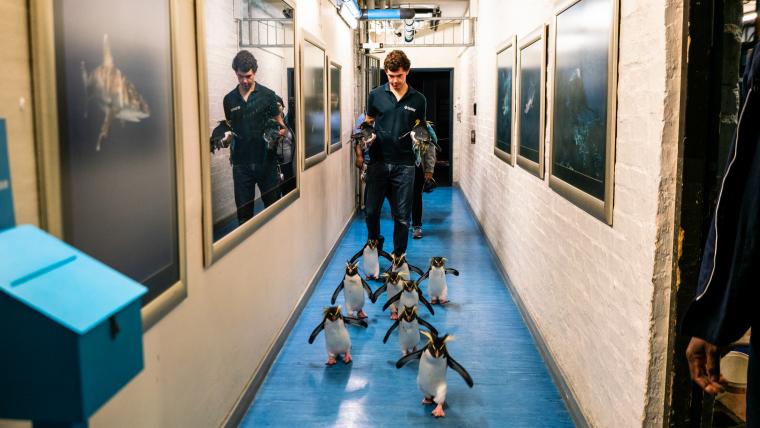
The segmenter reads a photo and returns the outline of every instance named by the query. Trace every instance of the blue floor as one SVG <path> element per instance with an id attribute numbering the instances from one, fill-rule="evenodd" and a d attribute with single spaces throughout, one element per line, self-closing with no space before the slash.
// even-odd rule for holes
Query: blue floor
<path id="1" fill-rule="evenodd" d="M 367 301 L 369 329 L 350 326 L 354 362 L 345 366 L 342 361 L 331 367 L 324 365 L 327 357 L 322 332 L 312 346 L 307 343 L 309 335 L 322 319 L 322 312 L 343 275 L 345 263 L 366 241 L 366 230 L 363 219 L 354 220 L 338 248 L 241 424 L 245 427 L 276 426 L 308 427 L 347 426 L 380 427 L 419 426 L 564 427 L 573 425 L 570 416 L 500 275 L 487 245 L 459 190 L 451 188 L 439 188 L 424 197 L 424 239 L 409 241 L 408 259 L 425 270 L 430 256 L 447 256 L 449 265 L 461 271 L 460 277 L 447 276 L 450 303 L 444 307 L 435 304 L 436 316 L 431 316 L 421 307 L 422 316 L 442 333 L 454 334 L 455 340 L 448 343 L 449 352 L 471 375 L 475 384 L 471 390 L 453 370 L 448 370 L 448 388 L 446 418 L 437 419 L 429 415 L 434 406 L 419 404 L 423 397 L 416 384 L 417 361 L 397 370 L 393 364 L 401 357 L 396 331 L 384 345 L 382 339 L 391 324 L 388 312 L 381 312 L 384 295 L 374 305 Z M 386 204 L 381 227 L 389 252 L 392 246 L 392 224 Z M 380 284 L 371 280 L 370 285 L 374 291 Z M 342 293 L 337 303 L 343 304 Z"/>

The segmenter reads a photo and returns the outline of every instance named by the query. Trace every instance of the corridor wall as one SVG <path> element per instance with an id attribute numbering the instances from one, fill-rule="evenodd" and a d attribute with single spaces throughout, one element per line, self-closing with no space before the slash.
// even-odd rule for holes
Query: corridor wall
<path id="1" fill-rule="evenodd" d="M 511 166 L 494 155 L 497 47 L 516 34 L 518 42 L 541 24 L 552 23 L 555 10 L 568 3 L 557 0 L 523 1 L 479 0 L 476 46 L 462 51 L 457 64 L 455 94 L 463 121 L 455 121 L 455 176 L 509 277 L 512 290 L 539 334 L 570 393 L 586 421 L 593 426 L 661 426 L 664 417 L 675 210 L 683 41 L 683 1 L 655 0 L 644 2 L 620 0 L 616 159 L 614 166 L 614 205 L 612 226 L 595 218 L 551 189 L 547 181 L 518 166 Z M 549 27 L 548 45 L 546 159 L 551 151 L 549 126 L 553 96 L 553 25 Z M 470 131 L 476 131 L 476 143 L 470 144 Z M 478 103 L 477 115 L 473 115 L 472 104 Z"/>
<path id="2" fill-rule="evenodd" d="M 90 419 L 92 427 L 217 427 L 225 420 L 241 397 L 328 254 L 353 214 L 354 206 L 351 153 L 347 146 L 330 155 L 319 164 L 301 173 L 299 198 L 208 269 L 203 268 L 202 204 L 195 21 L 195 2 L 190 0 L 178 0 L 177 43 L 183 105 L 179 126 L 182 136 L 185 199 L 188 297 L 144 334 L 145 369 Z M 0 116 L 8 119 L 12 174 L 17 222 L 39 224 L 36 162 L 31 95 L 28 17 L 28 2 L 24 0 L 7 0 L 0 7 L 0 69 L 4 78 L 0 82 Z M 330 2 L 304 0 L 297 2 L 296 17 L 299 27 L 322 39 L 332 60 L 342 64 L 342 140 L 347 141 L 350 135 L 353 115 L 354 77 L 353 39 L 350 29 L 338 16 Z M 0 421 L 0 427 L 30 426 L 27 422 Z M 18 107 L 20 96 L 28 102 L 23 110 Z"/>

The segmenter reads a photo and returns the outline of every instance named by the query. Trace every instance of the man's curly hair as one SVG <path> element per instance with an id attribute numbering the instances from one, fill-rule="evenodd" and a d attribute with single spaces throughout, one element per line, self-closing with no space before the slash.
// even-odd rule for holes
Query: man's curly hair
<path id="1" fill-rule="evenodd" d="M 385 57 L 384 63 L 384 67 L 386 71 L 391 71 L 395 72 L 401 69 L 404 71 L 408 71 L 411 65 L 410 61 L 404 52 L 400 50 L 394 50 Z"/>

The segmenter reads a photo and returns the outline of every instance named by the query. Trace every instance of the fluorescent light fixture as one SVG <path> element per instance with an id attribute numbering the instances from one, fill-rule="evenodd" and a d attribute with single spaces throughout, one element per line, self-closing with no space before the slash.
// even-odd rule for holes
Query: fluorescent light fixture
<path id="1" fill-rule="evenodd" d="M 343 0 L 341 7 L 341 13 L 346 8 L 348 14 L 349 12 L 355 19 L 359 19 L 362 14 L 360 9 L 356 0 Z"/>
<path id="2" fill-rule="evenodd" d="M 350 10 L 350 8 L 346 6 L 348 3 L 343 3 L 339 11 L 339 14 L 344 21 L 350 28 L 354 29 L 358 29 L 358 21 L 357 19 Z"/>

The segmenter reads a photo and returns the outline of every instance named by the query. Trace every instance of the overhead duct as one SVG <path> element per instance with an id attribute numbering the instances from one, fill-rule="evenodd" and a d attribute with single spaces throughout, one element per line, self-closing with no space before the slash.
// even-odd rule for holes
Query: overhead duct
<path id="1" fill-rule="evenodd" d="M 415 12 L 413 9 L 405 8 L 400 8 L 398 9 L 368 9 L 363 11 L 360 19 L 365 20 L 404 20 L 413 19 L 415 16 Z"/>

